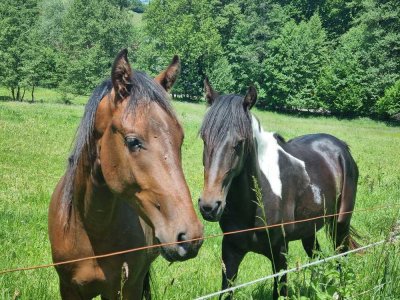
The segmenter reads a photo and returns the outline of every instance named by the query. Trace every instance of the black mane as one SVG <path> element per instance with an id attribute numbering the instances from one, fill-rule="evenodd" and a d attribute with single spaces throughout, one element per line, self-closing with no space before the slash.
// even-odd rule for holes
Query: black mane
<path id="1" fill-rule="evenodd" d="M 251 116 L 248 110 L 244 109 L 243 104 L 243 96 L 235 95 L 224 95 L 217 98 L 208 110 L 205 116 L 200 130 L 200 134 L 203 139 L 211 149 L 216 147 L 221 142 L 225 139 L 227 133 L 232 130 L 239 134 L 240 138 L 248 140 L 247 146 L 250 147 L 253 141 L 252 137 L 253 135 L 252 131 Z"/>
<path id="2" fill-rule="evenodd" d="M 61 203 L 62 203 L 62 212 L 69 212 L 71 207 L 75 176 L 79 165 L 86 167 L 91 166 L 90 162 L 94 161 L 96 155 L 94 143 L 94 125 L 97 109 L 100 102 L 112 89 L 112 84 L 111 79 L 107 79 L 94 90 L 85 107 L 85 111 L 76 134 L 74 148 L 69 157 Z M 150 102 L 155 102 L 161 107 L 170 115 L 175 117 L 167 92 L 151 78 L 143 72 L 139 71 L 133 71 L 131 90 L 128 104 L 125 113 L 133 113 L 138 104 L 150 104 Z"/>

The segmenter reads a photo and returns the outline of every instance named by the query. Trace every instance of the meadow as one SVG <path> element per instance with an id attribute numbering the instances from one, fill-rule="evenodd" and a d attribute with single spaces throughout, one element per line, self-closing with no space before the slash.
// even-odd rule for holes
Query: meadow
<path id="1" fill-rule="evenodd" d="M 74 135 L 83 112 L 84 97 L 72 98 L 73 105 L 63 105 L 51 91 L 39 90 L 37 98 L 42 100 L 36 103 L 0 101 L 0 270 L 17 267 L 51 263 L 50 247 L 47 235 L 47 210 L 50 197 L 56 183 L 65 170 L 67 158 L 72 145 Z M 340 120 L 330 117 L 301 117 L 254 110 L 265 130 L 278 132 L 288 139 L 302 134 L 322 132 L 333 134 L 349 144 L 360 171 L 356 210 L 382 205 L 392 205 L 388 208 L 369 212 L 356 212 L 353 216 L 353 224 L 362 236 L 360 243 L 364 245 L 386 238 L 395 220 L 399 220 L 399 208 L 400 200 L 400 128 L 365 118 L 350 120 Z M 289 275 L 289 286 L 292 299 L 331 299 L 335 291 L 339 291 L 347 299 L 400 299 L 400 246 L 398 242 L 385 244 L 367 251 L 360 255 L 350 255 L 342 261 L 342 275 L 337 270 L 334 262 Z M 187 262 L 170 264 L 159 257 L 152 267 L 152 289 L 155 299 L 190 299 L 219 290 L 221 271 L 221 237 L 205 240 L 198 257 Z M 182 151 L 184 170 L 197 212 L 197 199 L 201 192 L 203 180 L 202 162 L 202 142 L 197 134 L 206 108 L 204 104 L 174 102 L 173 104 L 184 127 L 185 139 Z M 0 275 L 0 299 L 59 299 L 58 288 L 58 278 L 53 268 Z M 237 283 L 242 283 L 273 273 L 269 259 L 253 254 L 248 254 L 241 265 Z M 264 299 L 270 297 L 272 290 L 272 282 L 268 281 L 235 292 L 235 299 Z M 289 267 L 309 261 L 299 242 L 291 242 L 289 253 Z M 318 235 L 322 244 L 322 256 L 328 256 L 334 253 L 322 230 Z M 205 222 L 205 235 L 221 233 L 218 224 Z"/>

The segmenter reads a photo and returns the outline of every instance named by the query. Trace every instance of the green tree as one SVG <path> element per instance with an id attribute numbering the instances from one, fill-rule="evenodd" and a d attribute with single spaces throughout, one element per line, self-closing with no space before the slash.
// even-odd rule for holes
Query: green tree
<path id="1" fill-rule="evenodd" d="M 365 115 L 382 114 L 383 105 L 376 106 L 378 99 L 382 97 L 386 89 L 394 85 L 400 76 L 400 8 L 395 5 L 395 1 L 378 2 L 374 0 L 364 0 L 362 11 L 354 26 L 340 38 L 337 48 L 333 51 L 332 60 L 324 67 L 324 73 L 319 84 L 318 94 L 327 105 L 329 110 L 337 114 Z"/>
<path id="2" fill-rule="evenodd" d="M 318 95 L 328 110 L 336 114 L 356 115 L 360 113 L 366 98 L 365 87 L 363 81 L 365 77 L 365 69 L 361 63 L 361 59 L 364 54 L 361 46 L 365 28 L 360 27 L 351 29 L 351 30 L 341 37 L 339 47 L 332 53 L 330 61 L 325 65 L 318 86 Z"/>
<path id="3" fill-rule="evenodd" d="M 181 58 L 182 64 L 181 76 L 174 89 L 177 93 L 197 97 L 203 94 L 203 80 L 207 72 L 222 55 L 222 48 L 220 42 L 221 38 L 211 14 L 215 1 L 191 0 L 183 0 L 169 1 L 155 0 L 150 2 L 144 17 L 146 35 L 137 54 L 139 56 L 148 57 L 146 60 L 141 59 L 141 67 L 150 71 L 154 74 L 158 73 L 168 62 L 174 54 L 178 54 Z"/>
<path id="4" fill-rule="evenodd" d="M 362 47 L 364 54 L 361 58 L 361 64 L 365 67 L 366 73 L 364 78 L 366 97 L 364 102 L 363 111 L 364 114 L 371 114 L 376 113 L 375 106 L 379 98 L 383 96 L 386 89 L 394 85 L 397 80 L 400 79 L 400 6 L 398 2 L 393 0 L 389 1 L 368 0 L 364 0 L 362 12 L 356 22 L 356 26 L 365 27 L 362 43 Z"/>
<path id="5" fill-rule="evenodd" d="M 278 0 L 278 2 L 285 7 L 287 12 L 291 18 L 293 18 L 298 22 L 308 20 L 316 13 L 320 15 L 322 24 L 329 36 L 334 39 L 343 34 L 351 27 L 353 20 L 357 15 L 361 8 L 361 0 L 316 0 L 312 1 L 308 0 Z"/>
<path id="6" fill-rule="evenodd" d="M 213 65 L 209 67 L 206 73 L 215 90 L 221 93 L 227 94 L 233 93 L 237 93 L 236 88 L 236 82 L 234 79 L 232 69 L 230 63 L 226 57 L 221 57 L 217 59 Z"/>
<path id="7" fill-rule="evenodd" d="M 327 59 L 326 33 L 322 26 L 320 19 L 318 15 L 313 15 L 309 21 L 303 21 L 298 24 L 293 20 L 287 22 L 283 28 L 281 35 L 267 44 L 268 55 L 263 63 L 265 75 L 265 81 L 261 83 L 266 92 L 267 100 L 259 102 L 259 105 L 266 107 L 272 107 L 280 109 L 318 109 L 323 107 L 316 94 L 317 88 L 317 84 L 321 75 L 322 68 Z"/>
<path id="8" fill-rule="evenodd" d="M 108 77 L 111 64 L 115 55 L 121 48 L 132 46 L 135 32 L 130 21 L 127 10 L 123 10 L 106 0 L 74 0 L 71 4 L 63 17 L 63 30 L 61 35 L 62 67 L 64 71 L 64 86 L 68 87 L 72 92 L 81 93 L 89 93 L 104 77 Z"/>
<path id="9" fill-rule="evenodd" d="M 35 24 L 38 15 L 37 0 L 5 0 L 0 2 L 0 83 L 9 88 L 13 99 L 19 101 L 23 100 L 25 92 L 25 87 L 23 81 L 26 61 L 25 59 L 25 53 L 30 47 L 30 33 Z"/>
<path id="10" fill-rule="evenodd" d="M 384 116 L 386 117 L 390 116 L 399 115 L 400 113 L 400 80 L 397 80 L 394 85 L 386 89 L 383 97 L 382 97 L 378 100 L 376 105 L 376 109 L 379 114 Z"/>
<path id="11" fill-rule="evenodd" d="M 283 7 L 270 1 L 266 1 L 258 0 L 249 2 L 242 0 L 235 0 L 227 3 L 225 7 L 230 14 L 228 20 L 230 20 L 225 27 L 229 29 L 228 37 L 223 45 L 225 55 L 228 59 L 232 72 L 235 83 L 236 93 L 245 93 L 250 84 L 257 84 L 260 98 L 265 96 L 265 91 L 261 83 L 265 80 L 262 64 L 268 54 L 267 44 L 272 40 L 278 37 L 281 33 L 283 25 L 288 21 L 288 17 Z M 222 36 L 226 35 L 226 30 L 220 32 Z"/>

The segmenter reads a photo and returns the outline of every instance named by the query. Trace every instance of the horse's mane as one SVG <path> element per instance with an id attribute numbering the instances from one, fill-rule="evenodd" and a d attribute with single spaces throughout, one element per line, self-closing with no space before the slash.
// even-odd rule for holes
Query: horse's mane
<path id="1" fill-rule="evenodd" d="M 102 98 L 109 94 L 112 88 L 112 83 L 110 79 L 107 79 L 94 90 L 85 107 L 84 115 L 77 130 L 73 149 L 68 160 L 67 170 L 65 176 L 65 183 L 63 188 L 61 201 L 62 207 L 61 212 L 63 215 L 68 212 L 68 218 L 64 221 L 68 223 L 72 204 L 75 176 L 80 165 L 90 167 L 96 156 L 96 151 L 94 143 L 94 126 L 97 108 Z M 155 102 L 170 115 L 175 117 L 175 114 L 170 103 L 167 92 L 151 78 L 143 72 L 139 71 L 135 71 L 131 79 L 132 80 L 131 91 L 125 113 L 134 112 L 136 107 L 140 103 L 145 105 L 151 102 Z"/>
<path id="2" fill-rule="evenodd" d="M 251 142 L 246 144 L 248 147 L 252 146 L 252 133 L 251 116 L 248 110 L 244 109 L 243 104 L 243 96 L 235 95 L 223 95 L 214 100 L 214 102 L 208 110 L 205 116 L 200 130 L 200 134 L 203 139 L 211 149 L 215 148 L 221 142 L 225 139 L 227 133 L 232 130 L 239 134 L 241 138 Z"/>
<path id="3" fill-rule="evenodd" d="M 278 142 L 278 143 L 283 144 L 287 143 L 286 142 L 285 138 L 281 135 L 278 133 L 274 133 L 273 136 Z"/>

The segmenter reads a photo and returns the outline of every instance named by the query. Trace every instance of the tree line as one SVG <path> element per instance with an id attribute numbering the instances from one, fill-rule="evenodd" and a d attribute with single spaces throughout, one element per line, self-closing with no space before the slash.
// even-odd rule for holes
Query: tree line
<path id="1" fill-rule="evenodd" d="M 155 75 L 166 66 L 174 54 L 181 55 L 182 71 L 174 92 L 192 100 L 201 98 L 203 91 L 203 79 L 207 75 L 217 91 L 228 93 L 244 93 L 250 84 L 256 85 L 260 99 L 257 105 L 261 108 L 277 110 L 303 110 L 318 111 L 347 116 L 391 116 L 400 113 L 400 6 L 397 0 L 291 0 L 153 0 L 145 5 L 137 0 L 3 0 L 0 4 L 0 85 L 7 87 L 14 99 L 21 100 L 25 90 L 30 91 L 33 99 L 35 87 L 42 86 L 80 94 L 89 93 L 103 79 L 107 77 L 115 54 L 123 47 L 129 48 L 134 67 Z"/>

